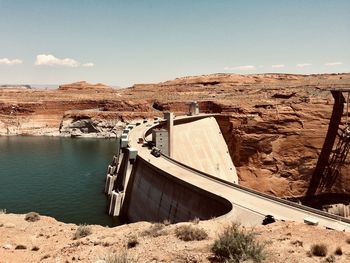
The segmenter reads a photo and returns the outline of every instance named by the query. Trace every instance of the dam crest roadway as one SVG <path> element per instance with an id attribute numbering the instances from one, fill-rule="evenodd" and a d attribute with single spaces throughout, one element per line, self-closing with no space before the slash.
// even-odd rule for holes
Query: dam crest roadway
<path id="1" fill-rule="evenodd" d="M 225 219 L 237 222 L 245 226 L 253 226 L 260 225 L 267 216 L 273 216 L 275 220 L 287 220 L 307 223 L 341 231 L 350 231 L 350 220 L 345 218 L 253 190 L 239 185 L 236 171 L 229 154 L 228 149 L 215 118 L 219 114 L 194 114 L 190 116 L 178 116 L 174 119 L 172 113 L 165 113 L 165 119 L 149 121 L 128 125 L 121 137 L 117 141 L 117 153 L 108 169 L 105 187 L 105 192 L 109 195 L 108 213 L 113 216 L 122 216 L 131 222 L 142 221 L 158 222 L 167 219 L 173 223 L 191 220 L 197 218 L 204 220 L 215 218 L 215 220 Z M 156 144 L 163 150 L 153 148 Z"/>

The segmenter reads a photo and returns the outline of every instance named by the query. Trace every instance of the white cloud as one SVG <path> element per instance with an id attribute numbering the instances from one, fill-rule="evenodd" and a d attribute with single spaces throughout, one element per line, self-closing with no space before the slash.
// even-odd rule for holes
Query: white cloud
<path id="1" fill-rule="evenodd" d="M 283 64 L 275 64 L 277 65 L 273 65 L 270 67 L 275 68 L 283 68 L 286 66 Z"/>
<path id="2" fill-rule="evenodd" d="M 78 67 L 79 65 L 79 63 L 75 60 L 70 58 L 66 58 L 62 59 L 58 58 L 53 55 L 49 54 L 48 55 L 44 54 L 40 54 L 39 56 L 38 54 L 35 63 L 35 65 L 42 66 L 42 65 L 51 66 L 59 66 L 74 67 Z"/>
<path id="3" fill-rule="evenodd" d="M 301 64 L 297 64 L 296 67 L 301 68 L 313 65 L 309 63 L 299 63 Z"/>
<path id="4" fill-rule="evenodd" d="M 85 63 L 81 65 L 84 67 L 93 67 L 94 65 L 94 63 L 88 62 L 90 63 Z"/>
<path id="5" fill-rule="evenodd" d="M 344 64 L 341 62 L 329 62 L 324 64 L 326 66 L 336 66 Z"/>
<path id="6" fill-rule="evenodd" d="M 23 62 L 22 60 L 18 59 L 11 59 L 13 60 L 6 58 L 0 58 L 0 65 L 15 65 L 22 64 Z"/>
<path id="7" fill-rule="evenodd" d="M 245 66 L 229 67 L 225 67 L 224 70 L 232 71 L 233 70 L 239 70 L 243 71 L 248 70 L 246 71 L 251 70 L 256 70 L 256 66 L 250 65 L 243 65 Z"/>

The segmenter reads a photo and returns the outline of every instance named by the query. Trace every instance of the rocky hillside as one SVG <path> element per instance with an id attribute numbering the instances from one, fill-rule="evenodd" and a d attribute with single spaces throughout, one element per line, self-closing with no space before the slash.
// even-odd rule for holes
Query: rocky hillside
<path id="1" fill-rule="evenodd" d="M 61 86 L 58 90 L 12 89 L 0 89 L 0 135 L 32 134 L 36 135 L 93 136 L 110 137 L 118 133 L 126 122 L 135 119 L 149 118 L 162 115 L 162 111 L 170 110 L 182 115 L 187 112 L 189 101 L 198 100 L 202 112 L 222 113 L 219 123 L 229 147 L 232 158 L 237 168 L 241 184 L 279 197 L 299 197 L 305 194 L 325 137 L 333 103 L 333 99 L 328 89 L 332 87 L 350 87 L 350 74 L 295 75 L 291 74 L 265 74 L 251 75 L 215 74 L 202 76 L 185 77 L 157 84 L 138 84 L 126 89 L 112 89 L 100 84 L 93 85 L 83 82 Z M 345 194 L 350 194 L 350 168 L 348 163 L 330 192 Z"/>

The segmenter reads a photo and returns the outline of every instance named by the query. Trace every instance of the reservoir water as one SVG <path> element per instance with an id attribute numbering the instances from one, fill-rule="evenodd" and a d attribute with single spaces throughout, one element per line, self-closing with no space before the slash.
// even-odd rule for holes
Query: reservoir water
<path id="1" fill-rule="evenodd" d="M 114 220 L 105 213 L 106 199 L 103 190 L 107 167 L 110 162 L 115 151 L 115 139 L 77 139 L 53 137 L 0 137 L 0 209 L 6 209 L 8 213 L 25 213 L 33 211 L 50 216 L 67 223 L 85 224 L 96 224 L 113 226 L 119 224 L 118 220 Z"/>

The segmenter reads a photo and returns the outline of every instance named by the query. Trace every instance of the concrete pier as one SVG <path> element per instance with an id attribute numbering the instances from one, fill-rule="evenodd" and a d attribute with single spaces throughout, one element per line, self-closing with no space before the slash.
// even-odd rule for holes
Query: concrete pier
<path id="1" fill-rule="evenodd" d="M 107 174 L 105 186 L 105 193 L 109 195 L 111 195 L 112 189 L 113 191 L 115 181 L 117 176 L 115 175 Z"/>
<path id="2" fill-rule="evenodd" d="M 119 151 L 113 158 L 111 165 L 108 166 L 105 187 L 105 192 L 109 197 L 109 206 L 108 211 L 109 215 L 115 216 L 119 216 L 123 205 L 124 195 L 124 191 L 128 183 L 137 155 L 137 149 L 128 147 L 128 136 L 129 132 L 133 129 L 134 125 L 128 125 L 127 129 L 124 130 L 122 136 L 118 139 L 117 148 Z"/>
<path id="3" fill-rule="evenodd" d="M 111 194 L 111 199 L 109 209 L 109 215 L 114 216 L 120 216 L 124 194 L 125 193 L 115 191 L 113 190 Z"/>

